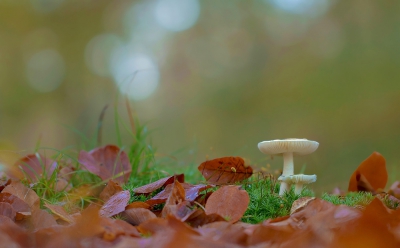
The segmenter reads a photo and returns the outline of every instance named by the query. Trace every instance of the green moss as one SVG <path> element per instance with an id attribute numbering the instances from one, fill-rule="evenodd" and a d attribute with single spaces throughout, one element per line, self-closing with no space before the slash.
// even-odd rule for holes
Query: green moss
<path id="1" fill-rule="evenodd" d="M 250 197 L 250 202 L 248 208 L 241 221 L 248 223 L 258 223 L 264 220 L 288 215 L 293 202 L 301 197 L 308 196 L 313 196 L 314 194 L 311 190 L 304 188 L 300 194 L 296 195 L 294 192 L 294 185 L 289 192 L 285 192 L 284 196 L 279 196 L 279 190 L 280 184 L 274 179 L 272 175 L 263 176 L 259 174 L 256 174 L 247 181 L 243 186 L 243 187 L 248 193 Z"/>
<path id="2" fill-rule="evenodd" d="M 359 205 L 365 206 L 369 204 L 374 198 L 374 197 L 371 193 L 367 192 L 350 192 L 344 196 L 331 195 L 327 193 L 324 193 L 321 198 L 326 201 L 330 202 L 336 205 L 346 205 L 351 207 Z"/>

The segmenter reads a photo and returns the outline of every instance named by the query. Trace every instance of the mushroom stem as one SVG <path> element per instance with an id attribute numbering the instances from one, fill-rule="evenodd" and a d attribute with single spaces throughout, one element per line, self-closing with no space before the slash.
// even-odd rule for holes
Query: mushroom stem
<path id="1" fill-rule="evenodd" d="M 282 176 L 286 176 L 293 175 L 294 173 L 293 154 L 292 152 L 286 152 L 288 153 L 283 153 L 283 158 L 284 162 Z M 279 195 L 283 195 L 285 191 L 290 191 L 290 186 L 292 185 L 285 182 L 281 182 L 280 190 Z"/>
<path id="2" fill-rule="evenodd" d="M 302 192 L 303 184 L 304 183 L 296 183 L 295 186 L 295 194 L 297 194 L 297 195 L 301 193 Z"/>

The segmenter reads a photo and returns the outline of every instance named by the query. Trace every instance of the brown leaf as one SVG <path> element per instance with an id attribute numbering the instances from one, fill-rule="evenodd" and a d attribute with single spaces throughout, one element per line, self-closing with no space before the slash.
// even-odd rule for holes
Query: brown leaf
<path id="1" fill-rule="evenodd" d="M 125 151 L 120 150 L 117 146 L 113 145 L 107 145 L 102 147 L 96 148 L 90 151 L 91 152 L 81 151 L 79 154 L 78 161 L 88 170 L 92 173 L 100 177 L 101 179 L 106 180 L 112 179 L 120 183 L 124 183 L 127 182 L 131 173 L 131 165 L 128 157 Z"/>
<path id="2" fill-rule="evenodd" d="M 45 203 L 45 205 L 44 206 L 48 208 L 52 213 L 60 218 L 65 221 L 69 223 L 73 223 L 74 221 L 74 219 L 66 212 L 62 206 L 49 204 L 50 203 Z"/>
<path id="3" fill-rule="evenodd" d="M 20 227 L 7 217 L 3 216 L 0 215 L 0 234 L 1 246 L 4 247 L 34 247 L 34 240 L 32 239 L 32 235 L 22 228 Z"/>
<path id="4" fill-rule="evenodd" d="M 33 209 L 32 212 L 31 218 L 34 229 L 36 231 L 40 229 L 48 228 L 53 226 L 57 226 L 58 225 L 54 217 L 46 211 L 38 208 L 37 209 Z"/>
<path id="5" fill-rule="evenodd" d="M 43 174 L 46 173 L 47 177 L 48 178 L 49 178 L 57 166 L 57 162 L 51 160 L 39 154 L 30 154 L 26 156 L 17 161 L 15 164 L 16 167 L 20 167 L 26 174 L 31 182 L 37 182 L 39 178 L 43 177 Z"/>
<path id="6" fill-rule="evenodd" d="M 58 192 L 67 191 L 67 192 L 71 190 L 72 189 L 72 185 L 66 180 L 63 178 L 57 178 L 55 189 Z"/>
<path id="7" fill-rule="evenodd" d="M 200 192 L 208 188 L 212 188 L 214 186 L 210 185 L 203 185 L 205 184 L 194 185 L 186 183 L 181 184 L 184 189 L 185 193 L 185 199 L 188 201 L 193 201 L 198 197 Z M 170 195 L 173 188 L 173 184 L 170 184 L 166 186 L 164 190 L 157 194 L 157 195 L 146 201 L 149 205 L 153 205 L 157 204 L 164 203 Z"/>
<path id="8" fill-rule="evenodd" d="M 110 217 L 120 213 L 124 211 L 129 201 L 130 197 L 130 191 L 127 190 L 119 192 L 111 197 L 101 208 L 99 212 L 100 217 L 101 216 Z"/>
<path id="9" fill-rule="evenodd" d="M 386 163 L 385 159 L 381 154 L 377 152 L 373 152 L 367 159 L 362 162 L 354 172 L 351 177 L 349 183 L 348 191 L 359 191 L 359 188 L 365 187 L 367 185 L 359 185 L 362 178 L 362 183 L 368 182 L 373 190 L 377 191 L 379 189 L 384 189 L 386 185 L 388 178 L 386 167 Z M 361 176 L 365 177 L 365 181 Z"/>
<path id="10" fill-rule="evenodd" d="M 245 246 L 247 245 L 247 240 L 248 236 L 245 232 L 245 228 L 239 225 L 223 221 L 219 221 L 208 224 L 202 226 L 197 229 L 200 234 L 206 239 L 208 240 L 221 241 L 226 244 L 235 244 Z"/>
<path id="11" fill-rule="evenodd" d="M 228 184 L 237 182 L 249 178 L 253 174 L 253 170 L 250 166 L 246 166 L 244 160 L 239 157 L 223 157 L 203 162 L 198 168 L 198 169 L 202 174 L 207 181 L 207 182 L 217 184 Z"/>
<path id="12" fill-rule="evenodd" d="M 122 191 L 123 190 L 121 186 L 117 183 L 113 182 L 115 181 L 110 180 L 104 188 L 102 192 L 100 194 L 99 199 L 105 202 L 112 196 L 117 193 Z"/>
<path id="13" fill-rule="evenodd" d="M 5 202 L 9 203 L 16 212 L 29 212 L 30 210 L 30 208 L 28 204 L 27 203 L 16 196 L 9 193 L 3 192 L 5 193 L 0 193 L 0 202 Z"/>
<path id="14" fill-rule="evenodd" d="M 121 213 L 124 219 L 129 223 L 136 226 L 141 224 L 142 223 L 148 221 L 146 220 L 157 218 L 157 217 L 154 213 L 147 209 L 143 208 L 130 208 Z"/>
<path id="15" fill-rule="evenodd" d="M 122 236 L 140 237 L 140 233 L 138 232 L 136 228 L 124 221 L 120 220 L 116 220 L 108 218 L 101 218 L 100 224 L 104 231 L 102 235 L 103 239 L 107 241 L 114 241 L 117 237 Z"/>
<path id="16" fill-rule="evenodd" d="M 11 204 L 10 204 L 6 202 L 0 202 L 0 215 L 5 216 L 11 219 L 11 220 L 15 220 L 16 215 L 16 211 L 12 208 Z"/>
<path id="17" fill-rule="evenodd" d="M 162 187 L 173 183 L 175 177 L 179 182 L 183 183 L 184 181 L 184 174 L 180 174 L 178 175 L 172 176 L 163 178 L 156 181 L 152 183 L 139 187 L 134 189 L 133 192 L 137 194 L 147 194 L 151 193 L 156 190 Z"/>
<path id="18" fill-rule="evenodd" d="M 208 215 L 202 210 L 204 209 L 197 209 L 191 213 L 186 219 L 185 222 L 189 224 L 193 227 L 197 227 L 205 225 L 210 223 L 223 221 L 226 222 L 226 221 L 223 217 L 218 214 L 213 213 Z"/>
<path id="19" fill-rule="evenodd" d="M 150 235 L 154 235 L 154 234 L 162 231 L 168 228 L 168 223 L 166 219 L 160 218 L 152 218 L 140 224 L 137 228 L 140 233 L 147 236 Z"/>
<path id="20" fill-rule="evenodd" d="M 238 186 L 228 185 L 230 186 L 223 186 L 216 191 L 211 195 L 206 203 L 205 209 L 207 215 L 214 213 L 218 214 L 223 217 L 228 219 L 228 221 L 232 223 L 240 220 L 247 209 L 250 200 L 247 192 Z"/>
<path id="21" fill-rule="evenodd" d="M 10 185 L 6 186 L 2 193 L 9 193 L 16 196 L 21 199 L 28 204 L 28 205 L 31 209 L 34 206 L 38 207 L 40 200 L 37 194 L 32 190 L 28 188 L 20 182 L 14 181 L 12 181 Z"/>
<path id="22" fill-rule="evenodd" d="M 400 181 L 395 181 L 391 186 L 388 192 L 391 195 L 397 198 L 398 199 L 400 199 Z"/>
<path id="23" fill-rule="evenodd" d="M 290 212 L 290 214 L 294 214 L 294 213 L 299 211 L 305 208 L 311 201 L 315 200 L 315 197 L 301 197 L 293 202 Z"/>
<path id="24" fill-rule="evenodd" d="M 149 209 L 150 207 L 150 205 L 144 202 L 136 201 L 138 202 L 133 202 L 126 206 L 125 210 L 126 208 L 126 210 L 134 208 L 142 208 Z"/>

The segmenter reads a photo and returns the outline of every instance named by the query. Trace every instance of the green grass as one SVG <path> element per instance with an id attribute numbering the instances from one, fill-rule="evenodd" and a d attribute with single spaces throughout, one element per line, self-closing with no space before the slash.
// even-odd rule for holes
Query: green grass
<path id="1" fill-rule="evenodd" d="M 294 192 L 294 187 L 292 187 L 290 192 L 285 192 L 284 196 L 279 196 L 279 189 L 280 185 L 271 174 L 266 175 L 258 174 L 254 174 L 247 182 L 243 184 L 243 188 L 247 191 L 250 197 L 250 202 L 248 208 L 241 221 L 248 223 L 259 223 L 264 220 L 288 215 L 290 211 L 293 202 L 301 197 L 308 196 L 314 196 L 314 193 L 310 190 L 306 188 L 302 190 L 301 194 L 297 195 Z"/>
<path id="2" fill-rule="evenodd" d="M 359 206 L 365 206 L 369 204 L 374 198 L 374 197 L 371 193 L 367 192 L 350 192 L 343 196 L 332 195 L 325 193 L 323 194 L 321 198 L 322 199 L 326 201 L 330 202 L 336 205 L 344 205 L 352 207 Z"/>

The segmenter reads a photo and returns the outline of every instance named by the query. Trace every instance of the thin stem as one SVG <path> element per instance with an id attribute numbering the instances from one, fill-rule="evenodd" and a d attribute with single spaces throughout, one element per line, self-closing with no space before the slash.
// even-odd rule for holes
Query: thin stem
<path id="1" fill-rule="evenodd" d="M 284 162 L 282 175 L 285 176 L 293 175 L 294 173 L 293 154 L 292 152 L 286 152 L 288 153 L 283 153 L 283 158 Z M 290 191 L 290 184 L 283 182 L 281 182 L 280 190 L 279 195 L 283 195 L 285 191 Z"/>

